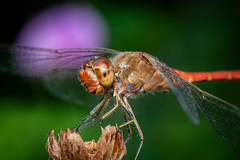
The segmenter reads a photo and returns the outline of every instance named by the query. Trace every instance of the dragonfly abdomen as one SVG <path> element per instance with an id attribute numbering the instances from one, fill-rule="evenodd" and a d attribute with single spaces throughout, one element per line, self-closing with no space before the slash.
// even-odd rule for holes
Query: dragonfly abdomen
<path id="1" fill-rule="evenodd" d="M 205 72 L 186 72 L 175 69 L 172 69 L 183 78 L 188 81 L 194 83 L 205 81 L 213 81 L 230 80 L 240 80 L 240 70 L 225 71 L 221 71 Z"/>

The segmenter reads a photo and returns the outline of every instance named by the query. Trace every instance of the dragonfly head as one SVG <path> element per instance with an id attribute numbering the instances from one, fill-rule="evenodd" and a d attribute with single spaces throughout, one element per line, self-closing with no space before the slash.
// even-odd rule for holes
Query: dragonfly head
<path id="1" fill-rule="evenodd" d="M 114 81 L 114 74 L 113 67 L 111 62 L 108 58 L 102 57 L 97 57 L 99 58 L 92 59 L 86 62 L 82 65 L 82 69 L 79 72 L 79 79 L 84 87 L 86 88 L 88 92 L 95 94 L 99 94 L 102 93 L 112 86 L 112 85 Z"/>

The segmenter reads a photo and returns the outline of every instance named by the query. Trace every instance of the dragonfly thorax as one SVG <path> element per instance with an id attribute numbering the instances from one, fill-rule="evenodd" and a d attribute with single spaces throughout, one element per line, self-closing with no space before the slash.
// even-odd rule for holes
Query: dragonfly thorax
<path id="1" fill-rule="evenodd" d="M 122 94 L 128 96 L 126 97 L 134 95 L 140 92 L 147 92 L 152 91 L 156 89 L 159 89 L 163 91 L 167 91 L 169 90 L 169 86 L 168 85 L 161 75 L 159 71 L 156 70 L 156 69 L 141 52 L 123 52 L 116 57 L 114 58 L 112 63 L 118 76 L 119 91 L 117 93 Z"/>
<path id="2" fill-rule="evenodd" d="M 114 74 L 113 67 L 110 60 L 104 57 L 97 57 L 99 58 L 92 59 L 84 63 L 81 70 L 79 72 L 79 79 L 84 87 L 88 90 L 87 91 L 93 94 L 100 94 L 104 92 L 111 87 L 114 81 Z"/>

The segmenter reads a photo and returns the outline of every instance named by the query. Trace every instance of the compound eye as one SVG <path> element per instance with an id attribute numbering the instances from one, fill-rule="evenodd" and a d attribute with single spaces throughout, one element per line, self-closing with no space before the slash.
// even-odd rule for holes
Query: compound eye
<path id="1" fill-rule="evenodd" d="M 114 81 L 114 74 L 113 67 L 111 62 L 108 58 L 102 57 L 101 57 L 94 59 L 92 62 L 92 66 L 95 73 L 98 79 L 100 84 L 104 87 L 111 87 Z"/>

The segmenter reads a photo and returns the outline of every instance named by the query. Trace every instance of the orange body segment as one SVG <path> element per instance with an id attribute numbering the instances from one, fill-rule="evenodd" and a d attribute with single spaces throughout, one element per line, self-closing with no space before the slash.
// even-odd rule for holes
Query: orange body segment
<path id="1" fill-rule="evenodd" d="M 175 69 L 172 69 L 183 78 L 190 82 L 194 82 L 211 81 L 228 80 L 240 80 L 240 70 L 225 71 L 221 71 L 205 72 L 186 72 Z"/>

